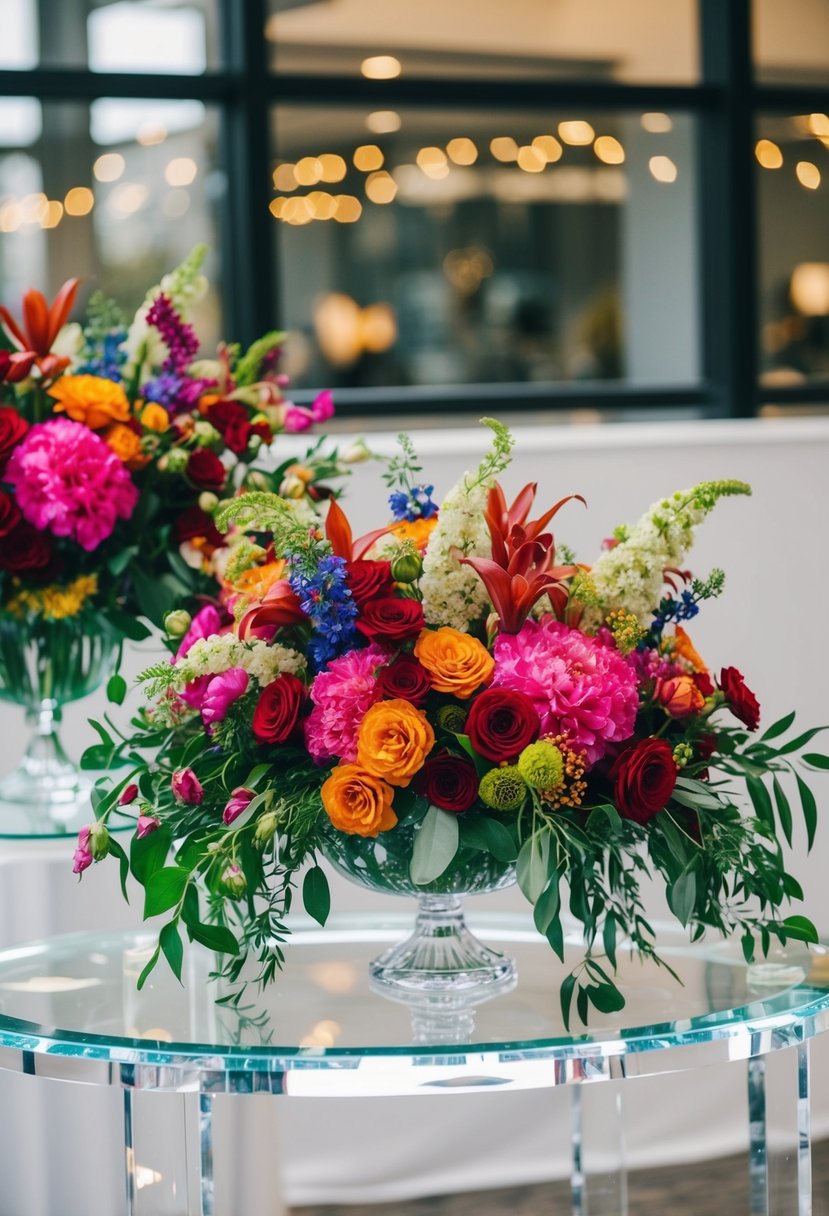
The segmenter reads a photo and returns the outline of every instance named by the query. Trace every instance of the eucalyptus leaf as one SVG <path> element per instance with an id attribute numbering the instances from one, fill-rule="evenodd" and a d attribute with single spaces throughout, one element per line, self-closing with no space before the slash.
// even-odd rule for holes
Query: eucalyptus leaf
<path id="1" fill-rule="evenodd" d="M 550 829 L 543 828 L 527 839 L 519 851 L 516 870 L 518 885 L 525 897 L 534 905 L 539 899 L 550 877 Z"/>
<path id="2" fill-rule="evenodd" d="M 415 837 L 410 865 L 410 875 L 413 882 L 420 886 L 427 885 L 444 873 L 457 853 L 459 842 L 458 816 L 430 805 Z"/>
<path id="3" fill-rule="evenodd" d="M 687 869 L 668 889 L 667 893 L 669 905 L 679 921 L 685 926 L 689 921 L 696 902 L 696 876 L 693 869 Z"/>
<path id="4" fill-rule="evenodd" d="M 307 870 L 303 882 L 303 902 L 306 912 L 323 927 L 326 923 L 330 910 L 331 899 L 328 881 L 325 873 L 320 866 L 315 865 Z"/>

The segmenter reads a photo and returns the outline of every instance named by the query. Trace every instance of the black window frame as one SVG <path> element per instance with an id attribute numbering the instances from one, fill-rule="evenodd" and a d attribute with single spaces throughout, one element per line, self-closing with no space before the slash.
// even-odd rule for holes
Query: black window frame
<path id="1" fill-rule="evenodd" d="M 829 88 L 758 84 L 753 73 L 751 0 L 698 0 L 700 71 L 698 84 L 676 85 L 550 80 L 399 79 L 379 82 L 356 76 L 280 73 L 269 67 L 270 45 L 264 36 L 268 0 L 218 0 L 223 65 L 200 75 L 100 73 L 88 69 L 39 67 L 25 71 L 0 69 L 0 97 L 27 96 L 41 101 L 88 102 L 102 98 L 196 100 L 218 108 L 221 117 L 220 162 L 228 184 L 221 239 L 232 255 L 224 258 L 222 290 L 226 332 L 244 343 L 280 323 L 276 225 L 267 207 L 272 196 L 270 114 L 274 105 L 364 105 L 369 108 L 476 106 L 509 110 L 580 107 L 621 111 L 686 111 L 698 120 L 697 207 L 702 352 L 700 381 L 682 386 L 638 386 L 622 382 L 511 384 L 337 390 L 339 416 L 480 411 L 482 404 L 490 411 L 660 410 L 671 407 L 709 417 L 753 417 L 767 404 L 798 406 L 829 403 L 829 381 L 775 387 L 761 383 L 758 359 L 758 316 L 757 179 L 754 153 L 756 121 L 761 114 L 829 112 Z"/>

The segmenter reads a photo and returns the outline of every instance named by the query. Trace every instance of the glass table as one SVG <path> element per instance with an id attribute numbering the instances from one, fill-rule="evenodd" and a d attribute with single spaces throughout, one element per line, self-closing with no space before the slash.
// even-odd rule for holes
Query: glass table
<path id="1" fill-rule="evenodd" d="M 217 1095 L 273 1094 L 286 1098 L 445 1094 L 568 1086 L 572 1113 L 572 1211 L 579 1216 L 623 1216 L 627 1211 L 621 1102 L 626 1085 L 639 1076 L 709 1068 L 711 1086 L 717 1087 L 717 1065 L 746 1061 L 751 1216 L 807 1216 L 811 1211 L 809 1040 L 829 1028 L 829 949 L 792 946 L 761 966 L 746 967 L 737 942 L 690 944 L 667 926 L 658 928 L 662 953 L 683 980 L 619 953 L 625 1010 L 564 1029 L 557 990 L 565 972 L 527 918 L 519 915 L 471 915 L 470 924 L 485 940 L 518 960 L 518 984 L 477 1007 L 396 1003 L 369 989 L 368 962 L 409 930 L 412 918 L 374 914 L 334 917 L 325 929 L 297 919 L 287 945 L 285 969 L 264 993 L 250 986 L 237 1007 L 216 1001 L 230 994 L 211 975 L 216 957 L 192 945 L 186 955 L 182 986 L 160 964 L 140 993 L 135 983 L 156 942 L 145 932 L 74 934 L 0 952 L 0 1069 L 123 1089 L 127 1212 L 142 1216 L 157 1211 L 142 1159 L 139 1112 L 163 1093 L 183 1095 L 181 1125 L 164 1131 L 172 1138 L 181 1133 L 181 1160 L 191 1159 L 190 1184 L 180 1183 L 178 1212 L 213 1213 L 213 1103 Z M 568 968 L 580 958 L 579 937 L 567 933 Z"/>

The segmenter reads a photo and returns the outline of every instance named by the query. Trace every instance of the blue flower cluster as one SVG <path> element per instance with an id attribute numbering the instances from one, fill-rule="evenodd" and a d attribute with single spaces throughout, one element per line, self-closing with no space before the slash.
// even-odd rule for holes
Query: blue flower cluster
<path id="1" fill-rule="evenodd" d="M 175 372 L 163 371 L 153 379 L 147 382 L 142 388 L 142 394 L 144 398 L 165 407 L 168 411 L 172 412 L 182 389 L 182 380 Z"/>
<path id="2" fill-rule="evenodd" d="M 86 359 L 79 369 L 79 373 L 92 375 L 118 382 L 122 380 L 121 370 L 127 358 L 123 345 L 127 335 L 126 330 L 110 330 L 102 337 L 87 343 L 85 351 Z"/>
<path id="3" fill-rule="evenodd" d="M 389 497 L 389 504 L 394 517 L 397 521 L 404 520 L 413 522 L 419 519 L 431 519 L 438 513 L 438 506 L 431 498 L 434 489 L 433 485 L 418 484 L 408 489 L 394 492 Z"/>
<path id="4" fill-rule="evenodd" d="M 291 558 L 290 584 L 300 603 L 303 611 L 311 621 L 313 633 L 307 649 L 315 672 L 324 668 L 327 662 L 355 646 L 359 636 L 353 623 L 359 612 L 346 582 L 346 564 L 344 559 L 333 555 L 326 555 L 319 560 L 313 572 L 309 573 L 301 555 L 297 554 Z"/>
<path id="5" fill-rule="evenodd" d="M 654 615 L 648 640 L 649 645 L 660 638 L 666 625 L 672 621 L 678 622 L 690 620 L 699 614 L 699 604 L 693 592 L 689 590 L 684 590 L 678 599 L 666 596 L 661 602 Z"/>

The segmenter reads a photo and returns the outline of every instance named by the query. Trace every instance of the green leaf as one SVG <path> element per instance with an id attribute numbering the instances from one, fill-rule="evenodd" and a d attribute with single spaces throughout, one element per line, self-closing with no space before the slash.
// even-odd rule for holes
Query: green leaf
<path id="1" fill-rule="evenodd" d="M 257 784 L 263 777 L 272 772 L 273 766 L 267 762 L 256 766 L 252 769 L 244 783 L 246 788 L 255 789 Z"/>
<path id="2" fill-rule="evenodd" d="M 588 826 L 593 827 L 595 819 L 605 819 L 610 830 L 615 834 L 621 831 L 623 826 L 623 821 L 616 807 L 609 803 L 605 803 L 589 809 Z"/>
<path id="3" fill-rule="evenodd" d="M 791 808 L 788 800 L 776 775 L 773 779 L 773 787 L 774 795 L 781 827 L 788 845 L 791 847 L 792 843 L 792 832 L 793 828 Z"/>
<path id="4" fill-rule="evenodd" d="M 151 636 L 151 631 L 139 620 L 134 616 L 126 612 L 112 608 L 104 610 L 103 615 L 118 633 L 133 641 L 139 642 Z"/>
<path id="5" fill-rule="evenodd" d="M 112 855 L 118 858 L 120 871 L 120 883 L 123 896 L 126 902 L 129 902 L 127 887 L 127 881 L 130 867 L 127 855 L 123 848 L 110 832 L 108 843 L 108 852 Z"/>
<path id="6" fill-rule="evenodd" d="M 755 953 L 755 945 L 754 936 L 751 931 L 747 929 L 742 935 L 741 942 L 743 956 L 748 966 L 754 961 Z"/>
<path id="7" fill-rule="evenodd" d="M 563 1020 L 565 1029 L 569 1030 L 570 1014 L 573 993 L 577 982 L 575 974 L 569 974 L 563 982 L 560 989 L 560 1002 Z"/>
<path id="8" fill-rule="evenodd" d="M 136 835 L 132 837 L 130 848 L 130 863 L 133 875 L 139 883 L 145 886 L 150 875 L 162 867 L 169 851 L 172 840 L 172 833 L 168 825 L 162 824 L 157 830 L 141 838 Z"/>
<path id="9" fill-rule="evenodd" d="M 102 744 L 94 744 L 87 748 L 81 756 L 80 764 L 81 770 L 104 770 L 109 768 L 113 758 L 113 747 Z"/>
<path id="10" fill-rule="evenodd" d="M 819 944 L 819 936 L 816 928 L 810 919 L 801 915 L 794 915 L 785 919 L 782 923 L 782 927 L 787 937 L 814 944 Z"/>
<path id="11" fill-rule="evenodd" d="M 586 987 L 580 987 L 577 994 L 577 1010 L 579 1018 L 585 1026 L 588 1022 L 588 1007 L 589 997 Z"/>
<path id="12" fill-rule="evenodd" d="M 704 783 L 691 778 L 677 777 L 675 788 L 672 795 L 673 799 L 693 808 L 700 808 L 718 810 L 722 808 L 722 801 L 718 795 L 711 790 L 709 786 Z"/>
<path id="13" fill-rule="evenodd" d="M 818 753 L 806 753 L 801 757 L 804 762 L 815 768 L 825 770 L 829 770 L 829 755 Z"/>
<path id="14" fill-rule="evenodd" d="M 533 915 L 536 927 L 541 934 L 545 935 L 551 923 L 558 917 L 560 908 L 559 876 L 556 872 L 535 903 Z"/>
<path id="15" fill-rule="evenodd" d="M 804 897 L 804 893 L 802 887 L 797 879 L 792 875 L 785 872 L 782 876 L 782 881 L 784 890 L 789 899 L 803 901 Z"/>
<path id="16" fill-rule="evenodd" d="M 518 855 L 516 870 L 518 885 L 528 901 L 534 905 L 539 899 L 550 877 L 550 830 L 545 828 L 531 835 L 523 844 Z"/>
<path id="17" fill-rule="evenodd" d="M 667 894 L 669 905 L 679 921 L 685 926 L 687 926 L 696 902 L 696 877 L 693 869 L 687 869 L 667 890 Z"/>
<path id="18" fill-rule="evenodd" d="M 315 865 L 307 870 L 303 882 L 303 902 L 306 912 L 323 927 L 326 923 L 330 910 L 330 893 L 328 881 L 325 873 L 321 867 Z"/>
<path id="19" fill-rule="evenodd" d="M 181 973 L 183 961 L 183 946 L 178 928 L 177 920 L 169 922 L 162 927 L 159 937 L 159 944 L 176 978 L 181 982 Z"/>
<path id="20" fill-rule="evenodd" d="M 562 924 L 560 915 L 556 915 L 547 928 L 545 935 L 551 947 L 561 962 L 564 962 L 564 937 Z"/>
<path id="21" fill-rule="evenodd" d="M 771 726 L 760 736 L 760 740 L 764 742 L 777 737 L 783 734 L 790 728 L 794 721 L 796 716 L 796 711 L 792 711 L 776 722 Z"/>
<path id="22" fill-rule="evenodd" d="M 605 952 L 610 962 L 614 969 L 616 968 L 616 945 L 618 924 L 614 913 L 608 913 L 605 918 L 603 929 L 603 943 Z"/>
<path id="23" fill-rule="evenodd" d="M 121 675 L 116 673 L 111 676 L 107 684 L 107 697 L 110 702 L 120 705 L 123 703 L 127 690 L 127 682 Z"/>
<path id="24" fill-rule="evenodd" d="M 160 955 L 160 946 L 157 946 L 141 973 L 137 982 L 137 989 L 140 991 L 143 987 L 148 977 L 158 962 Z"/>
<path id="25" fill-rule="evenodd" d="M 239 944 L 234 934 L 228 927 L 221 925 L 210 925 L 197 922 L 188 925 L 188 931 L 193 940 L 218 953 L 239 955 Z"/>
<path id="26" fill-rule="evenodd" d="M 491 853 L 497 860 L 507 863 L 514 861 L 517 855 L 516 842 L 507 827 L 502 823 L 485 815 L 465 815 L 460 820 L 461 841 L 463 845 Z"/>
<path id="27" fill-rule="evenodd" d="M 416 885 L 426 885 L 443 874 L 457 853 L 459 842 L 458 816 L 430 805 L 415 837 L 410 865 L 410 877 Z"/>
<path id="28" fill-rule="evenodd" d="M 618 1012 L 625 1007 L 625 999 L 621 992 L 616 985 L 610 982 L 587 986 L 586 991 L 591 1002 L 601 1013 L 611 1013 Z"/>
<path id="29" fill-rule="evenodd" d="M 758 818 L 773 831 L 775 826 L 774 815 L 770 795 L 762 780 L 756 777 L 746 777 L 746 785 L 753 805 Z"/>
<path id="30" fill-rule="evenodd" d="M 144 918 L 147 919 L 166 911 L 175 906 L 181 899 L 190 876 L 190 872 L 179 866 L 170 866 L 157 870 L 148 876 L 145 886 L 145 897 Z"/>
<path id="31" fill-rule="evenodd" d="M 817 830 L 817 806 L 815 798 L 811 790 L 799 775 L 795 774 L 797 782 L 800 800 L 807 832 L 808 851 L 811 851 Z"/>
<path id="32" fill-rule="evenodd" d="M 805 732 L 795 738 L 780 746 L 777 750 L 777 755 L 783 755 L 798 751 L 824 730 L 829 729 L 829 727 L 816 727 Z"/>

